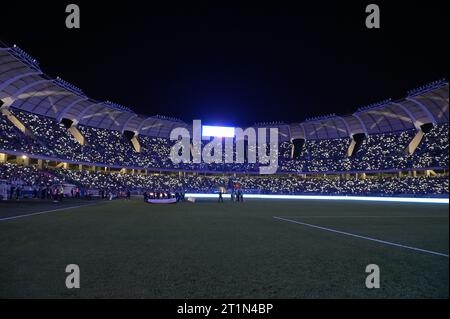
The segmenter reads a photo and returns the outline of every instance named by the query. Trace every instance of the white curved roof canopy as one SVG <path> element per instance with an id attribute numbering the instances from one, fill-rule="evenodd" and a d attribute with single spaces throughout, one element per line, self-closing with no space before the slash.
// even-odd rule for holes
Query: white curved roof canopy
<path id="1" fill-rule="evenodd" d="M 98 101 L 88 97 L 79 89 L 62 80 L 49 77 L 42 72 L 37 62 L 17 47 L 0 47 L 0 98 L 4 103 L 3 107 L 10 107 L 59 120 L 66 118 L 83 125 L 121 131 L 130 130 L 143 135 L 168 138 L 172 129 L 176 127 L 183 127 L 191 130 L 192 126 L 176 119 L 154 116 L 150 117 L 134 113 L 131 109 L 109 102 Z M 360 109 L 353 114 L 344 116 L 332 116 L 298 123 L 273 125 L 279 128 L 279 140 L 283 141 L 298 138 L 313 139 L 321 139 L 344 138 L 358 133 L 369 134 L 386 133 L 396 131 L 415 129 L 426 123 L 438 124 L 448 122 L 449 116 L 449 87 L 448 82 L 440 81 L 411 93 L 406 97 L 398 101 L 389 100 L 377 105 Z"/>

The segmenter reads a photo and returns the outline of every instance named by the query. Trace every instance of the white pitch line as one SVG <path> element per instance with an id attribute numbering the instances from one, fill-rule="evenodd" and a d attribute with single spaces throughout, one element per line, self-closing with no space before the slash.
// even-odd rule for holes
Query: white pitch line
<path id="1" fill-rule="evenodd" d="M 387 245 L 394 246 L 406 249 L 427 253 L 444 257 L 449 258 L 449 255 L 447 254 L 433 251 L 414 247 L 400 244 L 369 237 L 359 235 L 347 232 L 337 230 L 320 226 L 315 225 L 301 222 L 285 218 L 275 216 L 271 216 L 275 219 L 294 223 L 309 227 L 318 229 L 330 232 L 348 236 L 357 238 L 371 241 L 376 242 Z"/>
<path id="2" fill-rule="evenodd" d="M 389 215 L 385 216 L 373 215 L 353 215 L 355 216 L 349 215 L 338 216 L 328 215 L 311 215 L 303 216 L 297 215 L 299 216 L 281 216 L 284 218 L 337 218 L 335 219 L 344 218 L 449 218 L 449 216 L 395 216 Z"/>
<path id="3" fill-rule="evenodd" d="M 15 219 L 27 217 L 37 215 L 49 213 L 54 212 L 68 210 L 83 207 L 96 205 L 97 203 L 93 204 L 87 204 L 75 206 L 68 207 L 51 210 L 44 211 L 40 212 L 33 213 L 21 215 L 12 216 L 3 218 L 0 218 L 0 221 L 12 220 Z"/>

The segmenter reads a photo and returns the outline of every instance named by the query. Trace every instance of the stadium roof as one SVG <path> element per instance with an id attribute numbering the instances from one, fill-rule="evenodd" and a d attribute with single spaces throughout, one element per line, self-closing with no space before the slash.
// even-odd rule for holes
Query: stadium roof
<path id="1" fill-rule="evenodd" d="M 53 118 L 59 121 L 66 118 L 83 125 L 121 131 L 130 130 L 143 135 L 169 138 L 171 130 L 176 127 L 191 129 L 191 125 L 180 120 L 161 116 L 148 116 L 137 114 L 127 107 L 107 101 L 99 101 L 86 96 L 82 90 L 59 78 L 51 78 L 44 73 L 35 59 L 16 46 L 10 47 L 0 46 L 0 98 L 4 103 L 2 107 L 9 107 Z M 370 134 L 385 133 L 418 128 L 422 125 L 428 123 L 438 124 L 448 122 L 449 114 L 449 86 L 447 81 L 438 81 L 409 92 L 406 97 L 398 101 L 386 100 L 376 104 L 359 108 L 354 114 L 343 116 L 331 115 L 290 124 L 276 123 L 268 123 L 265 127 L 278 127 L 280 134 L 280 141 L 298 138 L 313 139 L 326 139 L 347 137 L 357 133 Z M 255 128 L 262 125 L 255 123 Z"/>

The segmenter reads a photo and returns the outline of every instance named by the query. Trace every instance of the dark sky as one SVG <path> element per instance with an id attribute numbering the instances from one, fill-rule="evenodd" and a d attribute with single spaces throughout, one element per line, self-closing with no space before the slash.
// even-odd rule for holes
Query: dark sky
<path id="1" fill-rule="evenodd" d="M 313 1 L 311 5 L 303 1 L 287 2 L 274 1 L 269 5 L 262 2 L 244 6 L 218 5 L 214 0 L 208 4 L 191 1 L 176 2 L 164 1 L 166 7 L 147 4 L 157 1 L 7 1 L 1 5 L 0 40 L 10 45 L 16 44 L 39 60 L 44 71 L 51 76 L 59 76 L 83 89 L 88 96 L 100 100 L 110 100 L 132 108 L 137 112 L 149 115 L 161 114 L 180 118 L 184 120 L 201 119 L 210 124 L 246 125 L 261 121 L 299 121 L 309 117 L 331 113 L 347 114 L 359 107 L 392 97 L 397 98 L 404 96 L 408 90 L 432 81 L 448 77 L 449 36 L 448 1 L 404 1 L 400 0 L 378 1 Z M 65 6 L 70 3 L 79 3 L 81 11 L 81 30 L 70 30 L 65 27 Z M 370 30 L 365 27 L 365 6 L 370 3 L 379 4 L 381 11 L 381 30 Z"/>

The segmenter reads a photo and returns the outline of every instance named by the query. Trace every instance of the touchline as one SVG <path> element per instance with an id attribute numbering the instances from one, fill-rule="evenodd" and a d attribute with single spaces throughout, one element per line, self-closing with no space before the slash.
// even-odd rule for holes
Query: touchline
<path id="1" fill-rule="evenodd" d="M 214 136 L 213 140 L 208 136 L 202 136 L 202 127 L 201 120 L 194 120 L 192 128 L 192 136 L 188 129 L 182 127 L 174 128 L 170 134 L 170 140 L 177 142 L 171 147 L 170 158 L 174 164 L 184 163 L 229 164 L 237 163 L 242 164 L 246 163 L 253 164 L 259 163 L 259 174 L 273 174 L 277 172 L 278 166 L 278 128 L 247 128 L 244 130 L 241 128 L 235 128 L 235 137 L 228 137 Z M 208 143 L 202 147 L 202 141 L 211 141 Z M 269 141 L 267 141 L 267 132 L 269 132 Z M 247 150 L 245 149 L 246 143 L 247 140 Z"/>

